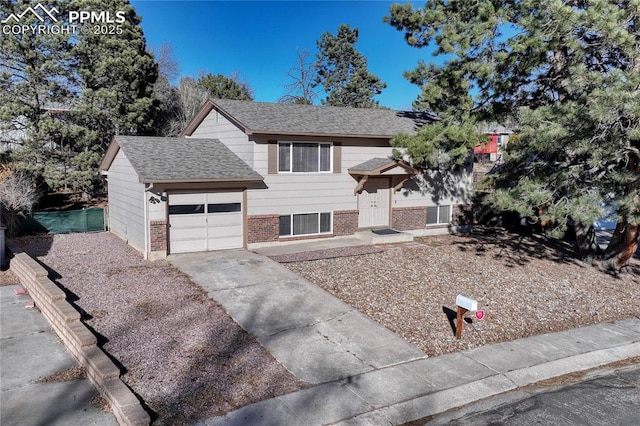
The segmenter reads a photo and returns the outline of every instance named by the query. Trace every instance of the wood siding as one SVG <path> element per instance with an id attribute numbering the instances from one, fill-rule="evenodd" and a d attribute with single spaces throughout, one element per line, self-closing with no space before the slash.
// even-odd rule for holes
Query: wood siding
<path id="1" fill-rule="evenodd" d="M 109 225 L 111 231 L 125 240 L 132 246 L 140 251 L 144 252 L 145 248 L 144 196 L 144 185 L 138 182 L 138 177 L 122 150 L 119 150 L 108 172 Z"/>
<path id="2" fill-rule="evenodd" d="M 333 173 L 289 173 L 269 174 L 274 157 L 269 155 L 269 145 L 266 140 L 255 144 L 254 169 L 265 177 L 264 182 L 268 189 L 253 189 L 248 191 L 248 199 L 247 212 L 249 216 L 276 214 L 284 214 L 346 210 L 357 210 L 357 198 L 353 193 L 358 181 L 348 173 L 347 169 L 375 157 L 385 157 L 391 154 L 391 146 L 370 146 L 380 142 L 370 141 L 368 146 L 366 141 L 350 145 L 344 140 L 336 141 L 324 140 L 328 142 L 340 143 L 337 155 L 335 150 L 338 145 L 334 145 L 333 168 Z M 297 142 L 306 140 L 298 138 Z"/>
<path id="3" fill-rule="evenodd" d="M 196 130 L 192 133 L 191 138 L 196 139 L 214 138 L 218 139 L 240 158 L 251 167 L 254 167 L 254 154 L 253 143 L 246 134 L 214 109 L 207 116 Z"/>

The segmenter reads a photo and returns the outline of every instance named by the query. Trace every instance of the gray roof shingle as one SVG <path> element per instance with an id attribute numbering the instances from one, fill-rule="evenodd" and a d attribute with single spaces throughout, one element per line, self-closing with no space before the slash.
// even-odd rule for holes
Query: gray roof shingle
<path id="1" fill-rule="evenodd" d="M 221 99 L 212 99 L 211 102 L 234 121 L 243 127 L 246 133 L 286 134 L 297 135 L 319 135 L 369 137 L 389 137 L 401 132 L 409 134 L 415 134 L 418 128 L 424 124 L 433 121 L 434 117 L 428 113 L 408 111 L 397 111 L 381 109 L 370 109 L 290 104 L 267 103 Z"/>
<path id="2" fill-rule="evenodd" d="M 395 160 L 388 158 L 373 158 L 365 162 L 352 167 L 347 170 L 350 172 L 372 172 L 384 167 L 394 165 L 397 163 Z"/>
<path id="3" fill-rule="evenodd" d="M 262 180 L 262 176 L 256 172 L 221 142 L 216 139 L 201 139 L 131 136 L 116 136 L 115 141 L 124 152 L 137 174 L 142 183 L 161 182 L 231 181 Z"/>

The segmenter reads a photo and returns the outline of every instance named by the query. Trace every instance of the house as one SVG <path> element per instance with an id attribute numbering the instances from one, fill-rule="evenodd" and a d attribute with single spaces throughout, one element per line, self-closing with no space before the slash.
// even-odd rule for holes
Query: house
<path id="1" fill-rule="evenodd" d="M 209 100 L 178 138 L 115 136 L 100 167 L 108 182 L 110 230 L 152 259 L 168 254 L 234 248 L 253 248 L 301 239 L 326 238 L 353 234 L 366 229 L 391 228 L 421 235 L 446 232 L 456 227 L 459 207 L 468 204 L 466 196 L 471 185 L 471 171 L 463 171 L 453 179 L 455 190 L 427 192 L 418 172 L 405 162 L 391 159 L 390 137 L 399 132 L 414 134 L 418 128 L 433 120 L 428 114 L 377 109 L 358 109 L 303 105 L 275 104 L 229 100 Z"/>
<path id="2" fill-rule="evenodd" d="M 510 136 L 514 132 L 503 125 L 496 123 L 487 123 L 480 127 L 479 131 L 487 135 L 490 140 L 488 143 L 474 147 L 475 161 L 482 163 L 490 162 L 492 163 L 501 160 L 501 150 L 505 148 L 508 144 Z"/>
<path id="3" fill-rule="evenodd" d="M 7 122 L 0 122 L 0 152 L 11 150 L 19 147 L 23 145 L 27 139 L 27 134 L 28 120 L 26 116 L 20 115 Z M 41 116 L 62 116 L 69 113 L 71 109 L 70 105 L 54 102 L 45 102 L 40 108 L 40 112 Z M 49 148 L 54 148 L 54 142 L 49 142 L 45 145 Z"/>

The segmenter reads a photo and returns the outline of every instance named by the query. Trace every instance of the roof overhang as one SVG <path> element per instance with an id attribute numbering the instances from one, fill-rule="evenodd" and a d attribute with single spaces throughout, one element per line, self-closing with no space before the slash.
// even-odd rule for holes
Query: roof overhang
<path id="1" fill-rule="evenodd" d="M 120 148 L 116 140 L 116 137 L 114 136 L 111 141 L 109 147 L 108 147 L 102 160 L 99 167 L 99 173 L 104 174 L 108 171 Z"/>
<path id="2" fill-rule="evenodd" d="M 261 177 L 245 178 L 214 179 L 188 179 L 184 180 L 176 179 L 172 180 L 168 179 L 165 180 L 161 179 L 147 179 L 143 178 L 140 183 L 149 184 L 188 184 L 211 183 L 237 183 L 256 182 L 260 182 L 264 180 L 264 177 L 260 176 Z"/>
<path id="3" fill-rule="evenodd" d="M 390 176 L 392 177 L 397 176 L 399 179 L 394 183 L 393 187 L 394 191 L 399 190 L 410 177 L 419 173 L 419 171 L 403 160 L 388 159 L 386 162 L 379 161 L 380 164 L 374 167 L 358 169 L 358 166 L 348 169 L 349 174 L 356 178 L 359 181 L 354 190 L 354 195 L 360 192 L 370 177 Z M 405 173 L 397 175 L 384 175 L 384 173 L 391 170 L 397 167 L 404 169 Z M 365 165 L 370 162 L 382 159 L 372 159 L 359 166 Z"/>

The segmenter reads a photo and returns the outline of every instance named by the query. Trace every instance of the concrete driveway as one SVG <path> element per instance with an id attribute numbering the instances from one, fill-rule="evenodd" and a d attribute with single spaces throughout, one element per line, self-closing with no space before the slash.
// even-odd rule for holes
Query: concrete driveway
<path id="1" fill-rule="evenodd" d="M 37 380 L 69 369 L 78 365 L 74 358 L 61 343 L 42 314 L 35 309 L 24 309 L 25 301 L 30 300 L 28 296 L 18 296 L 13 292 L 18 286 L 13 286 L 0 286 L 0 348 L 2 355 L 0 359 L 1 396 L 0 401 L 0 422 L 3 426 L 16 425 L 103 425 L 116 426 L 118 423 L 113 413 L 101 411 L 91 401 L 99 394 L 92 384 L 86 379 L 37 383 Z"/>
<path id="2" fill-rule="evenodd" d="M 385 367 L 427 357 L 424 353 L 398 336 L 315 285 L 270 259 L 258 254 L 242 250 L 170 255 L 169 261 L 207 291 L 210 297 L 222 305 L 230 315 L 248 332 L 256 336 L 278 361 L 297 377 L 312 384 L 322 383 L 342 379 Z"/>

